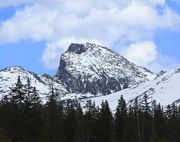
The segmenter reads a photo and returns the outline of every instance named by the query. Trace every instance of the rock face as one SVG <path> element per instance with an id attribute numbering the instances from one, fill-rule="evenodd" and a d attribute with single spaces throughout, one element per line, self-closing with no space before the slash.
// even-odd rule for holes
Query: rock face
<path id="1" fill-rule="evenodd" d="M 85 44 L 71 44 L 66 52 L 61 56 L 60 60 L 60 64 L 58 68 L 57 74 L 53 77 L 46 74 L 44 75 L 40 75 L 27 71 L 22 68 L 18 66 L 10 67 L 0 70 L 0 99 L 5 95 L 10 92 L 10 87 L 14 86 L 19 75 L 24 85 L 29 77 L 31 81 L 31 85 L 36 87 L 42 99 L 42 101 L 46 101 L 47 95 L 51 90 L 52 84 L 53 84 L 55 91 L 59 93 L 59 99 L 65 100 L 70 99 L 79 99 L 83 105 L 90 99 L 96 103 L 97 105 L 101 105 L 102 100 L 107 100 L 112 110 L 116 110 L 117 102 L 122 94 L 129 103 L 137 97 L 140 99 L 145 93 L 149 96 L 159 102 L 163 105 L 174 103 L 180 104 L 180 90 L 178 86 L 180 82 L 180 67 L 168 72 L 162 71 L 156 75 L 147 69 L 139 66 L 129 61 L 125 58 L 118 54 L 105 47 L 89 43 Z"/>
<path id="2" fill-rule="evenodd" d="M 60 97 L 70 93 L 77 93 L 75 94 L 84 93 L 90 93 L 94 95 L 100 94 L 105 95 L 113 93 L 129 87 L 135 84 L 154 79 L 156 75 L 144 68 L 136 65 L 130 62 L 126 59 L 118 54 L 105 47 L 89 43 L 84 44 L 71 44 L 66 52 L 61 56 L 60 63 L 56 76 L 52 77 L 48 75 L 40 75 L 27 71 L 22 68 L 17 66 L 13 67 L 6 68 L 0 71 L 0 94 L 6 94 L 10 91 L 9 87 L 12 87 L 16 82 L 19 75 L 23 83 L 26 83 L 27 78 L 30 78 L 32 86 L 36 86 L 42 96 L 47 95 L 51 88 L 52 84 L 59 94 L 63 94 Z"/>
<path id="3" fill-rule="evenodd" d="M 136 65 L 132 63 L 123 57 L 107 48 L 94 44 L 89 43 L 83 44 L 74 44 L 72 43 L 69 47 L 67 51 L 61 56 L 60 63 L 56 76 L 62 82 L 67 85 L 67 91 L 71 93 L 90 93 L 95 95 L 98 94 L 106 95 L 111 93 L 116 92 L 129 87 L 130 86 L 142 82 L 154 79 L 156 75 L 147 69 Z"/>
<path id="4" fill-rule="evenodd" d="M 105 96 L 100 96 L 94 97 L 90 96 L 85 98 L 84 99 L 82 95 L 78 95 L 78 100 L 80 97 L 80 102 L 82 106 L 85 106 L 87 101 L 90 100 L 93 102 L 95 102 L 96 105 L 100 106 L 103 100 L 107 100 L 112 111 L 116 112 L 116 106 L 117 108 L 119 98 L 123 95 L 124 99 L 128 102 L 128 104 L 134 103 L 135 98 L 137 98 L 140 103 L 142 101 L 145 94 L 148 96 L 149 100 L 149 102 L 155 100 L 157 101 L 157 105 L 159 103 L 165 107 L 166 106 L 170 104 L 175 103 L 176 105 L 180 105 L 180 91 L 179 87 L 180 81 L 180 68 L 177 68 L 167 72 L 160 75 L 154 79 L 149 81 L 143 82 L 140 84 L 132 86 L 128 88 L 115 93 L 110 94 Z M 66 99 L 77 98 L 73 93 L 71 96 L 66 96 L 63 98 L 61 99 Z"/>

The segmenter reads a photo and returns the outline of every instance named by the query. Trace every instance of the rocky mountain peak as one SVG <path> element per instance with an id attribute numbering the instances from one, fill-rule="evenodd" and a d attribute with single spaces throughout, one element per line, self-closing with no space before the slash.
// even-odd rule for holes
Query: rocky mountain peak
<path id="1" fill-rule="evenodd" d="M 22 67 L 18 66 L 10 66 L 12 67 L 8 67 L 4 69 L 3 70 L 4 71 L 10 71 L 11 72 L 20 71 L 22 71 L 20 72 L 25 71 Z M 1 70 L 1 71 L 2 71 L 2 70 Z"/>
<path id="2" fill-rule="evenodd" d="M 116 53 L 105 47 L 98 45 L 90 43 L 80 44 L 72 43 L 69 47 L 67 51 L 61 56 L 60 63 L 56 76 L 60 79 L 61 82 L 65 83 L 68 87 L 68 91 L 75 93 L 83 93 L 102 94 L 106 95 L 123 89 L 133 84 L 148 80 L 154 78 L 155 76 L 153 73 L 145 68 L 136 65 L 132 63 L 120 55 Z"/>
<path id="3" fill-rule="evenodd" d="M 174 102 L 179 104 L 179 89 L 177 85 L 180 80 L 180 68 L 174 69 L 168 72 L 162 71 L 160 73 L 156 74 L 143 67 L 137 65 L 129 61 L 122 56 L 105 47 L 98 45 L 90 43 L 80 44 L 76 43 L 72 43 L 69 47 L 67 51 L 63 53 L 60 59 L 60 64 L 57 73 L 55 77 L 50 76 L 46 74 L 42 75 L 37 74 L 26 70 L 19 66 L 8 67 L 4 69 L 0 70 L 0 100 L 4 94 L 5 95 L 10 92 L 10 87 L 14 86 L 17 80 L 18 76 L 20 76 L 23 84 L 25 84 L 28 78 L 30 78 L 32 86 L 36 86 L 38 92 L 43 100 L 47 99 L 47 95 L 51 90 L 52 84 L 59 95 L 59 98 L 63 99 L 68 99 L 79 98 L 86 103 L 87 98 L 91 99 L 97 103 L 103 100 L 108 100 L 111 106 L 117 106 L 114 105 L 122 94 L 129 102 L 134 98 L 141 96 L 144 94 L 153 95 L 152 97 L 163 104 L 168 104 Z"/>
<path id="4" fill-rule="evenodd" d="M 86 42 L 88 43 L 83 44 L 73 43 L 72 42 L 68 48 L 69 49 L 65 52 L 69 52 L 79 54 L 83 53 L 87 51 L 99 50 L 97 49 L 101 50 L 102 49 L 110 50 L 108 48 L 92 43 Z"/>
<path id="5" fill-rule="evenodd" d="M 68 49 L 67 52 L 72 52 L 78 54 L 80 54 L 86 51 L 87 49 L 87 47 L 82 44 L 71 43 L 71 44 Z"/>
<path id="6" fill-rule="evenodd" d="M 0 71 L 0 92 L 1 94 L 0 99 L 1 99 L 3 95 L 7 95 L 10 91 L 10 87 L 14 86 L 18 78 L 19 75 L 23 84 L 26 84 L 27 79 L 29 78 L 32 86 L 36 86 L 38 92 L 41 96 L 43 98 L 50 92 L 52 84 L 53 84 L 54 88 L 59 92 L 61 96 L 65 94 L 67 94 L 67 92 L 65 88 L 65 85 L 59 81 L 59 80 L 54 77 L 52 77 L 48 75 L 39 75 L 35 73 L 28 71 L 19 66 L 11 66 L 13 67 L 8 67 L 1 70 Z"/>

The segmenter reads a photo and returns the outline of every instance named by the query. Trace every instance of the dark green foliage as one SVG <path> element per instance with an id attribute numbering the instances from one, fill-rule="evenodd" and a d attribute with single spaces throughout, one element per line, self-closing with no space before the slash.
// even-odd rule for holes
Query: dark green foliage
<path id="1" fill-rule="evenodd" d="M 84 140 L 88 142 L 96 142 L 97 140 L 98 132 L 97 134 L 98 128 L 97 130 L 98 126 L 99 110 L 100 109 L 96 108 L 94 101 L 93 103 L 90 101 L 88 101 L 86 105 L 86 109 L 87 109 L 83 117 L 83 122 L 84 136 Z"/>
<path id="2" fill-rule="evenodd" d="M 115 132 L 117 139 L 118 142 L 124 142 L 128 141 L 126 140 L 127 136 L 126 138 L 127 134 L 127 108 L 125 100 L 124 101 L 123 96 L 121 96 L 120 101 L 119 99 L 118 104 L 115 115 Z"/>
<path id="3" fill-rule="evenodd" d="M 164 115 L 163 110 L 160 104 L 156 105 L 154 107 L 154 117 L 153 122 L 154 126 L 153 124 L 154 130 L 154 138 L 162 139 L 166 137 L 165 130 L 166 130 L 165 125 L 166 122 L 164 121 L 166 121 Z"/>
<path id="4" fill-rule="evenodd" d="M 151 101 L 148 95 L 146 93 L 143 97 L 143 99 L 140 105 L 141 109 L 141 112 L 139 112 L 139 119 L 141 127 L 140 126 L 141 130 L 140 128 L 141 136 L 141 141 L 145 142 L 149 142 L 152 141 L 153 136 L 152 135 L 152 125 L 153 121 L 152 114 L 151 105 Z"/>
<path id="5" fill-rule="evenodd" d="M 86 106 L 82 109 L 77 99 L 76 100 L 58 101 L 57 96 L 58 92 L 56 92 L 52 86 L 51 92 L 47 95 L 49 96 L 47 103 L 43 104 L 41 102 L 38 92 L 35 87 L 32 87 L 29 78 L 25 84 L 22 83 L 20 77 L 18 77 L 17 82 L 14 87 L 11 88 L 11 92 L 0 101 L 0 142 L 180 142 L 180 106 L 174 105 L 176 104 L 169 105 L 165 108 L 158 104 L 145 94 L 141 99 L 137 98 L 128 106 L 122 95 L 118 103 L 118 105 L 113 117 L 107 101 L 103 101 L 100 108 L 90 101 L 87 102 Z"/>
<path id="6" fill-rule="evenodd" d="M 11 102 L 12 103 L 20 105 L 22 105 L 22 103 L 23 103 L 25 99 L 25 95 L 24 88 L 22 87 L 24 87 L 20 79 L 20 76 L 18 76 L 17 83 L 16 83 L 14 88 L 10 88 L 11 90 L 9 97 L 9 99 Z"/>
<path id="7" fill-rule="evenodd" d="M 100 142 L 110 142 L 112 138 L 113 126 L 112 120 L 113 120 L 111 111 L 110 110 L 109 105 L 107 101 L 103 102 L 102 102 L 100 111 L 98 116 L 97 123 L 96 125 L 98 126 L 97 131 L 98 129 L 97 134 L 97 141 Z"/>
<path id="8" fill-rule="evenodd" d="M 42 119 L 41 118 L 41 111 L 42 107 L 40 103 L 40 99 L 38 96 L 37 89 L 36 91 L 35 87 L 31 87 L 29 78 L 27 81 L 27 85 L 23 85 L 20 79 L 20 77 L 18 77 L 17 82 L 14 88 L 11 88 L 10 96 L 6 96 L 3 100 L 1 104 L 0 111 L 1 115 L 0 116 L 0 125 L 8 132 L 10 137 L 11 137 L 12 142 L 20 141 L 27 142 L 31 142 L 38 141 L 39 139 L 41 128 Z"/>
<path id="9" fill-rule="evenodd" d="M 51 92 L 49 94 L 49 99 L 45 106 L 44 105 L 43 116 L 43 128 L 41 137 L 41 141 L 44 142 L 61 142 L 62 140 L 62 122 L 63 112 L 63 108 L 62 104 L 58 104 L 57 102 L 56 93 L 55 94 L 54 89 L 52 85 Z"/>
<path id="10" fill-rule="evenodd" d="M 137 141 L 137 130 L 138 130 L 137 126 L 137 122 L 135 112 L 133 109 L 134 108 L 130 105 L 128 109 L 128 112 L 126 120 L 126 142 L 132 142 Z"/>
<path id="11" fill-rule="evenodd" d="M 178 142 L 180 139 L 179 132 L 180 134 L 179 129 L 180 131 L 180 123 L 179 114 L 180 112 L 178 108 L 175 104 L 170 105 L 172 106 L 168 105 L 167 108 L 167 113 L 166 111 L 167 115 L 166 123 L 167 125 L 167 139 L 171 141 L 172 142 Z"/>

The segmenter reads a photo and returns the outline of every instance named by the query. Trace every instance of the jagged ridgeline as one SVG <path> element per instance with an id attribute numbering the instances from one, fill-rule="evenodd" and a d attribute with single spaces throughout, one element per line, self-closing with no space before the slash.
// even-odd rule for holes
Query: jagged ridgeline
<path id="1" fill-rule="evenodd" d="M 136 65 L 120 55 L 116 53 L 105 47 L 94 44 L 89 43 L 83 44 L 76 44 L 72 43 L 69 47 L 67 51 L 61 56 L 60 60 L 60 64 L 56 75 L 60 81 L 66 84 L 68 92 L 75 93 L 82 93 L 101 94 L 105 95 L 113 93 L 129 87 L 134 84 L 153 79 L 155 75 L 147 69 Z"/>
<path id="2" fill-rule="evenodd" d="M 105 47 L 100 46 L 95 44 L 88 43 L 84 44 L 76 44 L 72 43 L 69 47 L 67 51 L 63 53 L 60 59 L 60 63 L 57 72 L 57 74 L 53 77 L 46 75 L 40 75 L 27 71 L 22 68 L 18 66 L 6 68 L 0 71 L 0 93 L 5 94 L 10 91 L 9 89 L 15 82 L 19 75 L 23 83 L 29 78 L 30 78 L 33 85 L 36 86 L 39 91 L 41 95 L 47 94 L 51 85 L 53 84 L 55 89 L 58 90 L 59 94 L 64 95 L 71 93 L 90 93 L 95 95 L 100 94 L 105 95 L 113 93 L 129 87 L 135 84 L 153 79 L 155 76 L 155 74 L 145 68 L 138 66 L 116 53 Z"/>
<path id="3" fill-rule="evenodd" d="M 58 94 L 59 99 L 64 100 L 72 99 L 76 98 L 81 99 L 81 102 L 86 102 L 87 98 L 95 101 L 99 106 L 102 100 L 108 100 L 112 109 L 114 110 L 116 106 L 116 102 L 121 95 L 123 95 L 129 101 L 135 98 L 144 94 L 150 95 L 159 102 L 165 105 L 175 102 L 175 103 L 179 103 L 179 92 L 178 84 L 180 80 L 180 69 L 178 68 L 172 70 L 167 72 L 163 71 L 158 74 L 156 74 L 143 67 L 137 65 L 129 61 L 125 58 L 117 53 L 116 53 L 105 47 L 98 45 L 89 43 L 83 44 L 78 44 L 72 43 L 67 50 L 62 54 L 60 59 L 59 64 L 56 75 L 52 76 L 46 75 L 39 75 L 35 73 L 26 70 L 18 66 L 10 67 L 0 70 L 0 99 L 5 95 L 6 95 L 10 92 L 10 88 L 14 86 L 19 75 L 20 76 L 23 84 L 26 83 L 27 78 L 31 79 L 32 86 L 36 86 L 36 88 L 42 99 L 47 98 L 48 93 L 51 91 L 50 89 L 52 85 Z"/>

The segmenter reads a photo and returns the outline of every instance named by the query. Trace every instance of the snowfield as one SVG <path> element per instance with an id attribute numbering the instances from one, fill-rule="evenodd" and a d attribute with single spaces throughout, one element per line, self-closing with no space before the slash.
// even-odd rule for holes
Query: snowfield
<path id="1" fill-rule="evenodd" d="M 129 103 L 137 97 L 139 97 L 139 100 L 141 100 L 144 94 L 148 94 L 146 95 L 150 96 L 151 100 L 155 100 L 162 105 L 165 106 L 169 104 L 176 103 L 180 103 L 178 100 L 180 99 L 180 86 L 179 88 L 180 82 L 180 68 L 172 70 L 171 71 L 163 74 L 153 80 L 141 83 L 136 86 L 131 86 L 130 88 L 108 95 L 105 96 L 99 95 L 96 97 L 92 97 L 94 96 L 90 94 L 84 95 L 86 94 L 71 94 L 64 96 L 66 97 L 61 98 L 62 100 L 69 99 L 76 99 L 76 98 L 81 102 L 82 106 L 86 106 L 85 105 L 88 100 L 91 100 L 96 103 L 96 105 L 100 106 L 102 102 L 102 101 L 107 100 L 110 106 L 111 110 L 115 110 L 117 106 L 119 98 L 123 95 L 126 101 Z"/>

